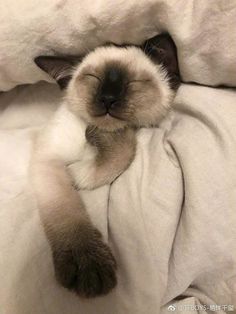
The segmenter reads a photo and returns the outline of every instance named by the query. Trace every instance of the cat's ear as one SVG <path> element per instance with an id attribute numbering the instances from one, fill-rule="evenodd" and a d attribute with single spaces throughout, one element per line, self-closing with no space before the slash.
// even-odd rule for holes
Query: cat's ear
<path id="1" fill-rule="evenodd" d="M 154 37 L 146 41 L 142 46 L 143 51 L 157 64 L 162 64 L 167 71 L 172 88 L 177 89 L 180 83 L 180 76 L 178 62 L 177 53 L 177 49 L 174 42 L 169 34 L 161 34 Z"/>
<path id="2" fill-rule="evenodd" d="M 39 56 L 34 59 L 34 61 L 37 66 L 43 70 L 56 80 L 60 88 L 62 89 L 66 88 L 69 82 L 72 77 L 72 74 L 74 67 L 82 61 L 82 57 L 66 56 L 67 57 L 49 56 Z"/>

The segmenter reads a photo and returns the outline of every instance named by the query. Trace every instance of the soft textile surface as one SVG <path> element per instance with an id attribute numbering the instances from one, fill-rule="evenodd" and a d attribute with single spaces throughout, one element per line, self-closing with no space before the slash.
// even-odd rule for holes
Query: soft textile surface
<path id="1" fill-rule="evenodd" d="M 119 266 L 118 271 L 119 283 L 117 288 L 108 296 L 88 301 L 82 300 L 59 286 L 54 279 L 50 250 L 42 229 L 34 199 L 27 178 L 27 170 L 33 134 L 37 131 L 36 126 L 42 125 L 51 115 L 60 94 L 55 86 L 42 83 L 37 86 L 22 87 L 0 97 L 1 109 L 0 120 L 2 125 L 0 133 L 0 216 L 0 276 L 1 280 L 0 291 L 1 313 L 12 314 L 134 314 L 158 314 L 161 308 L 163 313 L 168 312 L 167 307 L 171 304 L 176 304 L 176 313 L 185 307 L 186 312 L 191 307 L 227 305 L 236 308 L 236 149 L 236 91 L 194 86 L 181 86 L 175 102 L 175 108 L 163 123 L 160 129 L 144 129 L 140 131 L 137 155 L 131 167 L 110 187 L 106 186 L 94 191 L 84 192 L 83 196 L 88 207 L 91 217 L 113 249 Z M 177 301 L 173 300 L 178 296 L 183 296 Z"/>
<path id="2" fill-rule="evenodd" d="M 82 54 L 92 48 L 105 42 L 127 43 L 140 43 L 150 37 L 162 31 L 168 31 L 172 36 L 178 48 L 179 62 L 182 76 L 185 81 L 194 81 L 202 84 L 213 85 L 222 84 L 236 86 L 235 60 L 236 42 L 235 30 L 236 26 L 236 0 L 230 0 L 127 0 L 39 0 L 0 0 L 0 90 L 8 90 L 18 84 L 35 82 L 42 79 L 50 80 L 47 76 L 37 69 L 33 62 L 33 58 L 41 54 Z"/>
<path id="3" fill-rule="evenodd" d="M 41 226 L 35 202 L 27 176 L 27 171 L 33 136 L 39 127 L 44 124 L 55 110 L 60 93 L 56 87 L 40 83 L 40 85 L 19 87 L 6 94 L 0 94 L 0 306 L 0 314 L 148 314 L 167 313 L 169 305 L 176 304 L 176 312 L 192 312 L 191 306 L 203 311 L 209 309 L 227 310 L 236 309 L 236 121 L 236 91 L 187 85 L 181 87 L 176 98 L 174 110 L 157 130 L 140 130 L 137 156 L 132 165 L 111 187 L 107 186 L 91 192 L 83 192 L 91 217 L 113 249 L 118 263 L 119 286 L 108 296 L 89 301 L 81 300 L 58 285 L 54 278 L 50 250 Z M 40 54 L 67 53 L 74 54 L 83 53 L 97 45 L 110 41 L 119 43 L 128 42 L 138 43 L 164 30 L 169 31 L 177 46 L 181 73 L 184 80 L 213 85 L 222 84 L 236 86 L 235 58 L 236 52 L 236 38 L 234 30 L 236 25 L 236 1 L 212 0 L 128 0 L 64 1 L 54 0 L 27 0 L 0 0 L 0 90 L 8 90 L 20 83 L 33 83 L 41 79 L 50 80 L 45 74 L 35 67 L 32 58 Z"/>

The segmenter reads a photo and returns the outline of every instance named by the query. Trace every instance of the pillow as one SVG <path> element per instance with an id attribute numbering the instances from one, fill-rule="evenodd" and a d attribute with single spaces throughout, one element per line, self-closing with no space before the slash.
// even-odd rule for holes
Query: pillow
<path id="1" fill-rule="evenodd" d="M 222 84 L 232 86 L 236 85 L 235 57 L 236 47 L 236 37 L 233 31 L 236 25 L 236 8 L 232 1 L 194 0 L 183 1 L 177 0 L 173 1 L 163 0 L 99 0 L 91 2 L 85 1 L 43 0 L 39 2 L 35 0 L 7 0 L 7 6 L 3 0 L 0 4 L 0 19 L 1 23 L 0 36 L 0 91 L 6 91 L 20 84 L 34 83 L 40 80 L 50 81 L 49 77 L 34 65 L 33 59 L 37 56 L 44 54 L 50 55 L 57 54 L 84 54 L 89 50 L 106 42 L 139 44 L 156 34 L 166 31 L 170 33 L 177 45 L 181 75 L 184 81 L 191 81 L 212 86 Z"/>

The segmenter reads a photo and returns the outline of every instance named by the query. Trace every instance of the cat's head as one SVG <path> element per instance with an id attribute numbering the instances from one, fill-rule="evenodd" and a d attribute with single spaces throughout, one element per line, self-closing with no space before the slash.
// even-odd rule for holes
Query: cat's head
<path id="1" fill-rule="evenodd" d="M 56 79 L 61 88 L 66 88 L 65 98 L 70 110 L 88 123 L 105 130 L 111 131 L 129 126 L 151 126 L 156 125 L 165 115 L 173 98 L 174 93 L 171 87 L 173 76 L 173 63 L 178 67 L 176 51 L 171 51 L 171 60 L 166 60 L 170 55 L 170 49 L 175 49 L 175 47 L 159 47 L 156 40 L 151 39 L 145 43 L 142 47 L 138 47 L 129 45 L 125 46 L 120 46 L 108 45 L 97 48 L 88 54 L 84 58 L 68 57 L 40 56 L 35 59 L 36 64 L 42 69 Z M 171 39 L 167 37 L 168 42 Z"/>

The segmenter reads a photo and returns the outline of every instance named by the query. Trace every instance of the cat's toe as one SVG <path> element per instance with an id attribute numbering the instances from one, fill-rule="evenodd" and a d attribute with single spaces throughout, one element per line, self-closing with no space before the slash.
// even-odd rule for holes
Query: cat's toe
<path id="1" fill-rule="evenodd" d="M 99 238 L 90 240 L 74 249 L 65 251 L 61 250 L 53 253 L 56 278 L 64 287 L 74 291 L 80 296 L 88 298 L 106 294 L 115 287 L 117 282 L 116 275 L 116 262 L 109 247 Z"/>
<path id="2" fill-rule="evenodd" d="M 79 257 L 78 261 L 78 266 L 79 266 L 77 274 L 77 285 L 75 289 L 78 294 L 85 297 L 93 297 L 106 294 L 115 287 L 117 282 L 116 275 L 116 263 L 114 258 L 108 246 L 104 243 L 100 243 L 98 248 L 95 249 L 88 254 L 88 252 L 82 252 Z"/>

